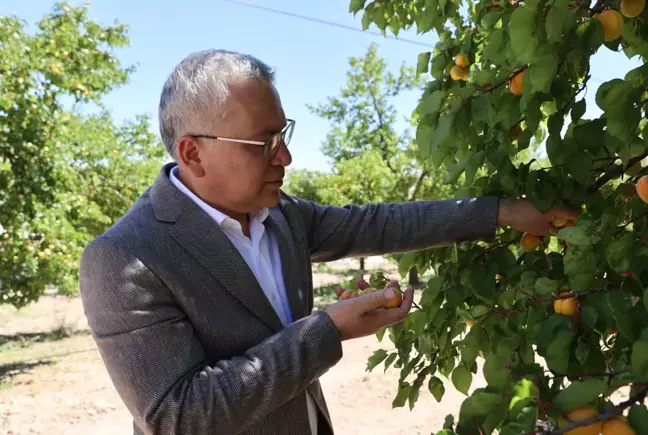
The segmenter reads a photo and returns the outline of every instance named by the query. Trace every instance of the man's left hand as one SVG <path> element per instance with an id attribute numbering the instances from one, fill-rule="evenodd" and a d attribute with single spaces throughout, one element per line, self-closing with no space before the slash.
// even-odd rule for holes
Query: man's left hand
<path id="1" fill-rule="evenodd" d="M 557 217 L 573 221 L 577 220 L 581 211 L 565 208 L 553 208 L 545 213 L 540 212 L 526 199 L 505 198 L 500 200 L 500 205 L 498 213 L 498 224 L 501 226 L 509 226 L 521 232 L 525 232 L 541 236 L 545 236 L 554 234 L 560 229 L 552 225 L 552 220 Z"/>

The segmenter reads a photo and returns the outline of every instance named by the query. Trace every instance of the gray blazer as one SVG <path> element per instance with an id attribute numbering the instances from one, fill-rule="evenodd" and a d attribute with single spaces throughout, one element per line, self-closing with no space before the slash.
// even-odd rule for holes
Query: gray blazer
<path id="1" fill-rule="evenodd" d="M 243 258 L 212 219 L 183 194 L 167 178 L 173 163 L 164 165 L 156 181 L 118 222 L 84 249 L 80 270 L 80 291 L 89 326 L 115 388 L 134 418 L 134 434 L 251 434 L 301 435 L 310 433 L 305 391 L 309 390 L 320 412 L 319 435 L 333 434 L 330 417 L 318 378 L 339 361 L 343 353 L 338 332 L 325 311 L 313 311 L 312 261 L 325 262 L 342 258 L 409 251 L 464 240 L 492 238 L 496 226 L 498 198 L 487 197 L 471 199 L 339 207 L 323 206 L 282 194 L 279 205 L 271 210 L 265 225 L 277 235 L 286 285 L 294 323 L 284 328 Z"/>

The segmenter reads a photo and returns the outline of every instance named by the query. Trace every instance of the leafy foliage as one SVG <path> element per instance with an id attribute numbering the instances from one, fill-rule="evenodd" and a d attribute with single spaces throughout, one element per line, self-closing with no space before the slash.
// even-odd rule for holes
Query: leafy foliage
<path id="1" fill-rule="evenodd" d="M 402 323 L 378 334 L 387 335 L 396 348 L 393 352 L 379 351 L 384 366 L 401 369 L 394 406 L 415 405 L 419 390 L 426 385 L 439 402 L 446 391 L 440 377 L 446 377 L 457 390 L 468 395 L 458 412 L 458 421 L 449 420 L 437 434 L 478 434 L 563 433 L 579 425 L 605 422 L 629 409 L 628 422 L 638 434 L 645 430 L 647 412 L 643 403 L 648 389 L 648 208 L 634 189 L 638 179 L 648 173 L 640 164 L 648 155 L 646 64 L 592 89 L 590 83 L 590 57 L 599 50 L 609 50 L 644 61 L 648 53 L 648 16 L 641 5 L 639 17 L 619 15 L 615 10 L 631 10 L 633 0 L 600 0 L 594 5 L 577 0 L 446 1 L 442 0 L 350 1 L 350 12 L 361 13 L 364 28 L 373 23 L 384 32 L 412 28 L 422 33 L 434 31 L 440 38 L 434 50 L 418 55 L 417 74 L 430 73 L 416 111 L 417 122 L 416 141 L 426 166 L 447 171 L 447 182 L 463 182 L 467 194 L 526 197 L 542 212 L 557 206 L 579 207 L 583 212 L 579 220 L 530 250 L 518 245 L 522 235 L 510 229 L 500 229 L 495 240 L 413 253 L 401 257 L 401 272 L 418 263 L 435 269 L 417 309 Z M 587 103 L 582 97 L 584 91 L 595 92 L 597 106 L 604 112 L 599 118 L 584 119 Z M 544 140 L 548 159 L 541 163 L 521 156 L 535 142 Z M 555 300 L 574 297 L 578 305 L 573 315 L 554 311 Z M 598 409 L 593 420 L 572 421 L 569 413 L 587 405 Z M 623 386 L 631 386 L 630 400 L 615 404 L 610 396 Z M 481 369 L 488 385 L 470 390 L 472 377 Z"/>
<path id="2" fill-rule="evenodd" d="M 144 116 L 117 127 L 107 113 L 83 114 L 70 108 L 70 104 L 80 105 L 93 103 L 101 107 L 101 97 L 116 87 L 125 84 L 132 68 L 122 68 L 111 50 L 128 44 L 124 25 L 104 27 L 89 19 L 87 7 L 78 8 L 65 4 L 58 4 L 38 24 L 36 33 L 26 32 L 26 24 L 15 17 L 0 17 L 0 301 L 20 307 L 37 299 L 48 285 L 54 285 L 63 293 L 76 292 L 78 263 L 81 251 L 90 238 L 104 230 L 127 209 L 150 181 L 161 162 L 162 150 L 149 130 L 148 121 Z"/>

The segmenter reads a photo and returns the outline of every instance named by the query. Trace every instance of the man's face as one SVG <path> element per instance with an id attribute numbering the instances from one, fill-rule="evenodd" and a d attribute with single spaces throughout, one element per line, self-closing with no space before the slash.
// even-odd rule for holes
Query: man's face
<path id="1" fill-rule="evenodd" d="M 222 140 L 190 138 L 181 140 L 179 144 L 180 163 L 183 164 L 183 154 L 187 154 L 189 158 L 185 165 L 192 176 L 192 183 L 204 200 L 216 207 L 231 213 L 248 213 L 262 208 L 275 206 L 279 199 L 279 190 L 282 185 L 286 167 L 291 163 L 292 157 L 285 144 L 281 142 L 275 155 L 267 159 L 263 158 L 264 147 L 255 145 Z M 245 82 L 232 84 L 230 89 L 231 93 L 227 105 L 227 114 L 225 119 L 213 123 L 218 127 L 205 125 L 199 133 L 234 139 L 260 141 L 264 142 L 283 129 L 287 122 L 276 90 L 271 86 L 259 80 L 251 80 Z M 188 145 L 186 141 L 194 141 Z M 194 148 L 193 152 L 187 151 Z"/>

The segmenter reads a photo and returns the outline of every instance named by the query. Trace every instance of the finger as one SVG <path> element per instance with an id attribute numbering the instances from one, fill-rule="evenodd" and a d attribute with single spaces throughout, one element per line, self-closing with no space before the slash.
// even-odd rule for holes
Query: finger
<path id="1" fill-rule="evenodd" d="M 353 299 L 358 303 L 363 313 L 380 308 L 384 306 L 386 302 L 396 297 L 395 292 L 398 291 L 390 287 L 385 289 L 379 290 L 365 295 L 359 296 Z"/>
<path id="2" fill-rule="evenodd" d="M 369 288 L 370 286 L 362 277 L 358 277 L 356 280 L 356 284 L 360 290 L 363 290 Z"/>
<path id="3" fill-rule="evenodd" d="M 338 286 L 338 287 L 335 288 L 335 292 L 337 296 L 338 297 L 339 297 L 344 293 L 345 289 L 342 288 Z"/>

